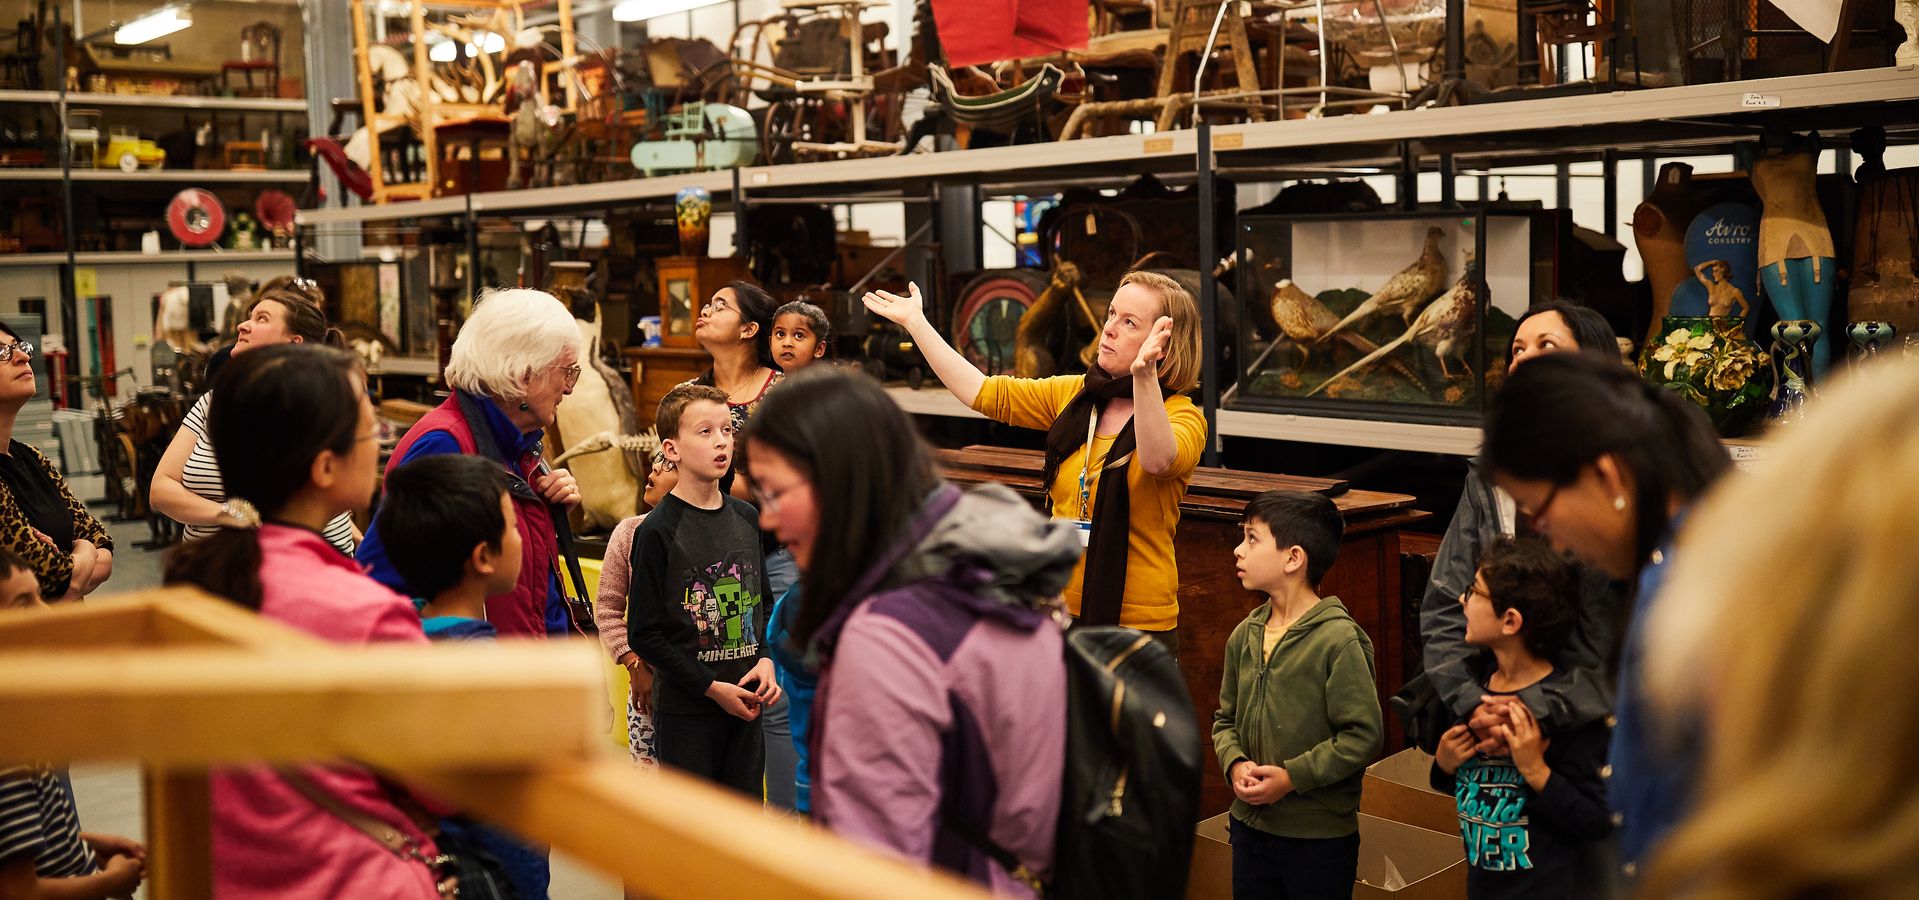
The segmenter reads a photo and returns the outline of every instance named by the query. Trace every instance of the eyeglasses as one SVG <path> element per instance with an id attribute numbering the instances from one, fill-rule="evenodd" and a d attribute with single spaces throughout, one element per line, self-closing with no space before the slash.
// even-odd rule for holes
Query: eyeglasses
<path id="1" fill-rule="evenodd" d="M 1529 518 L 1536 520 L 1543 516 L 1553 503 L 1564 484 L 1555 483 L 1548 492 L 1536 509 L 1528 509 L 1521 507 L 1518 512 Z"/>
<path id="2" fill-rule="evenodd" d="M 700 310 L 702 313 L 723 311 L 730 308 L 730 304 L 723 298 L 718 296 L 714 296 L 702 304 Z"/>
<path id="3" fill-rule="evenodd" d="M 756 485 L 752 490 L 755 504 L 764 512 L 777 514 L 781 498 L 793 491 L 796 487 L 790 486 L 784 490 L 770 492 L 762 491 Z"/>
<path id="4" fill-rule="evenodd" d="M 577 365 L 560 367 L 559 371 L 562 372 L 565 378 L 565 386 L 569 390 L 576 386 L 578 381 L 582 374 L 583 370 L 581 366 Z"/>
<path id="5" fill-rule="evenodd" d="M 25 358 L 30 358 L 35 349 L 33 343 L 22 341 L 6 344 L 0 344 L 0 362 L 9 361 L 17 350 Z"/>

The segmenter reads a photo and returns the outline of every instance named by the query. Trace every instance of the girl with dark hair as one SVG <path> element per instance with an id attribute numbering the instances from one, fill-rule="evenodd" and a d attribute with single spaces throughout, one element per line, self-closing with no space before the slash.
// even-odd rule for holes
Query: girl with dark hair
<path id="1" fill-rule="evenodd" d="M 1030 896 L 1030 889 L 955 831 L 954 822 L 1008 850 L 1042 879 L 1052 868 L 1056 819 L 1065 760 L 1065 673 L 1061 632 L 1051 612 L 1080 555 L 1072 526 L 1046 518 L 1003 485 L 962 491 L 942 481 L 913 424 L 871 377 L 841 369 L 815 366 L 771 394 L 748 428 L 744 458 L 760 499 L 761 524 L 788 546 L 802 570 L 801 597 L 778 652 L 804 660 L 820 675 L 808 739 L 813 817 L 840 835 L 986 882 L 997 892 Z"/>
<path id="2" fill-rule="evenodd" d="M 7 326 L 0 323 L 0 547 L 29 564 L 38 579 L 40 594 L 49 602 L 85 597 L 107 580 L 112 572 L 112 537 L 71 493 L 63 477 L 37 449 L 12 438 L 15 422 L 23 406 L 38 393 L 30 358 L 35 348 Z"/>
<path id="3" fill-rule="evenodd" d="M 233 521 L 216 456 L 207 434 L 207 417 L 213 394 L 209 391 L 191 407 L 158 464 L 150 487 L 150 504 L 157 511 L 183 524 L 188 542 L 208 537 Z M 238 337 L 230 352 L 236 357 L 266 346 L 303 343 L 339 347 L 344 343 L 340 332 L 328 325 L 324 298 L 315 282 L 297 278 L 276 278 L 259 291 L 238 328 Z M 325 538 L 343 553 L 352 554 L 359 537 L 350 515 L 344 515 L 326 525 Z"/>
<path id="4" fill-rule="evenodd" d="M 1640 861 L 1687 809 L 1694 779 L 1697 736 L 1670 733 L 1678 723 L 1648 721 L 1641 690 L 1644 623 L 1669 568 L 1674 538 L 1692 504 L 1730 468 L 1729 456 L 1701 410 L 1677 394 L 1649 384 L 1619 363 L 1579 354 L 1554 354 L 1520 367 L 1495 397 L 1485 424 L 1480 466 L 1554 545 L 1613 578 L 1638 582 L 1616 651 L 1618 678 L 1610 758 L 1609 798 L 1618 825 L 1621 872 L 1631 880 Z"/>
<path id="5" fill-rule="evenodd" d="M 229 363 L 215 382 L 208 418 L 208 437 L 219 451 L 233 524 L 202 540 L 181 545 L 167 558 L 165 581 L 194 584 L 273 620 L 329 641 L 351 645 L 382 641 L 426 643 L 419 619 L 408 599 L 373 581 L 321 536 L 321 529 L 341 514 L 366 509 L 375 487 L 378 448 L 375 416 L 356 357 L 338 349 L 305 345 L 275 345 L 247 352 Z M 438 854 L 432 841 L 397 806 L 371 773 L 353 766 L 327 765 L 278 770 L 261 766 L 224 769 L 211 777 L 214 895 L 224 898 L 439 898 L 435 874 L 424 862 L 391 852 L 316 802 L 316 798 L 378 820 L 431 859 Z"/>
<path id="6" fill-rule="evenodd" d="M 1425 676 L 1448 712 L 1447 721 L 1471 719 L 1485 752 L 1500 753 L 1505 747 L 1496 735 L 1498 707 L 1481 703 L 1484 692 L 1472 664 L 1480 650 L 1466 642 L 1467 625 L 1459 599 L 1470 589 L 1485 546 L 1531 531 L 1531 523 L 1519 521 L 1512 498 L 1495 487 L 1477 466 L 1468 466 L 1458 507 L 1441 543 L 1422 602 L 1420 619 Z M 1622 593 L 1604 573 L 1581 567 L 1575 607 L 1580 617 L 1566 645 L 1562 666 L 1582 672 L 1580 677 L 1534 686 L 1516 694 L 1548 732 L 1605 717 L 1611 710 L 1604 671 L 1613 642 Z M 1620 360 L 1613 331 L 1600 313 L 1562 299 L 1535 304 L 1520 317 L 1508 354 L 1508 376 L 1525 363 L 1551 353 L 1570 352 L 1618 364 Z M 1417 735 L 1424 746 L 1438 735 Z"/>
<path id="7" fill-rule="evenodd" d="M 775 365 L 772 347 L 772 328 L 779 302 L 763 289 L 747 281 L 734 281 L 716 291 L 700 309 L 693 335 L 714 360 L 709 370 L 689 382 L 715 387 L 726 393 L 735 431 L 739 433 L 770 390 L 784 375 Z M 736 488 L 736 466 L 721 481 L 721 491 L 743 499 L 749 498 L 744 484 Z"/>

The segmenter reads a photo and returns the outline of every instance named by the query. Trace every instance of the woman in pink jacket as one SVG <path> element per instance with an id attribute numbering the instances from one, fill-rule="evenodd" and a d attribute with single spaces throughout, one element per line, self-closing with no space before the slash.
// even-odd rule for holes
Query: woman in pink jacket
<path id="1" fill-rule="evenodd" d="M 207 427 L 239 525 L 177 549 L 166 565 L 167 583 L 189 582 L 305 633 L 343 644 L 389 641 L 426 643 L 419 618 L 405 598 L 373 581 L 321 535 L 326 524 L 341 513 L 366 509 L 375 486 L 377 458 L 376 422 L 357 359 L 341 350 L 310 345 L 278 345 L 234 357 L 216 379 Z M 354 765 L 298 766 L 292 780 L 265 766 L 228 769 L 212 777 L 214 895 L 225 900 L 328 900 L 345 897 L 373 900 L 438 900 L 437 875 L 424 860 L 438 855 L 433 842 L 393 801 L 395 788 Z M 394 853 L 314 800 L 323 796 L 330 806 L 378 821 L 405 836 L 417 854 Z"/>
<path id="2" fill-rule="evenodd" d="M 1051 872 L 1066 742 L 1066 675 L 1056 601 L 1080 556 L 1072 525 L 1048 519 L 1002 485 L 963 491 L 941 480 L 915 428 L 875 380 L 862 374 L 816 367 L 774 388 L 748 426 L 744 460 L 758 496 L 762 526 L 776 533 L 802 570 L 801 601 L 784 650 L 818 665 L 820 676 L 809 733 L 813 817 L 837 834 L 975 879 L 999 893 L 1027 897 Z M 981 836 L 1019 861 L 1014 872 L 994 862 L 994 852 L 967 834 Z"/>

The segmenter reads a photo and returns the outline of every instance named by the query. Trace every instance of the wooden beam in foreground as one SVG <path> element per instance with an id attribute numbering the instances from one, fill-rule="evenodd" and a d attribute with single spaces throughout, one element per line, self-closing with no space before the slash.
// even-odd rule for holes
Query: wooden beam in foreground
<path id="1" fill-rule="evenodd" d="M 551 843 L 656 900 L 715 900 L 719 898 L 802 900 L 900 900 L 981 900 L 989 895 L 984 890 L 945 872 L 912 865 L 856 845 L 813 825 L 769 816 L 758 803 L 670 769 L 640 770 L 624 758 L 596 761 L 559 763 L 521 772 L 476 774 L 408 769 L 399 770 L 407 781 L 438 796 L 462 803 L 488 821 L 501 822 L 533 840 Z"/>
<path id="2" fill-rule="evenodd" d="M 200 900 L 212 891 L 205 768 L 226 763 L 347 757 L 380 767 L 486 819 L 577 856 L 660 900 L 795 898 L 981 900 L 986 892 L 951 875 L 909 864 L 802 824 L 768 816 L 758 805 L 720 788 L 671 771 L 644 772 L 610 756 L 600 742 L 603 692 L 600 650 L 588 641 L 353 647 L 333 646 L 191 591 L 159 591 L 41 612 L 0 616 L 0 761 L 131 759 L 147 764 L 152 875 L 147 886 L 155 900 Z"/>

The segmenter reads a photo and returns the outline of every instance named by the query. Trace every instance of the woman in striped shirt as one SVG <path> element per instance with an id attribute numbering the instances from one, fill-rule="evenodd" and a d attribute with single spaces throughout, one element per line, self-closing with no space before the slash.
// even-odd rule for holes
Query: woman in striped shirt
<path id="1" fill-rule="evenodd" d="M 211 391 L 200 398 L 189 411 L 157 467 L 150 492 L 150 506 L 184 525 L 187 541 L 200 540 L 233 523 L 213 444 L 207 436 L 206 416 L 212 399 Z M 339 348 L 344 342 L 339 331 L 328 326 L 324 296 L 313 281 L 285 275 L 269 282 L 258 292 L 239 328 L 232 354 L 238 356 L 253 348 L 288 343 L 321 343 Z M 360 536 L 349 514 L 343 514 L 329 523 L 323 534 L 327 542 L 352 557 Z"/>

